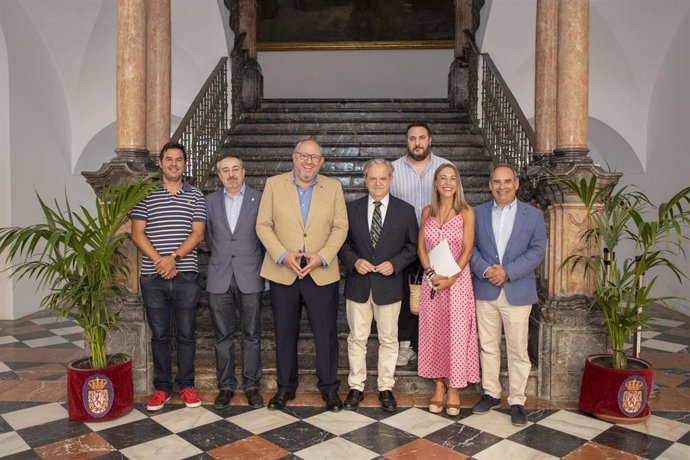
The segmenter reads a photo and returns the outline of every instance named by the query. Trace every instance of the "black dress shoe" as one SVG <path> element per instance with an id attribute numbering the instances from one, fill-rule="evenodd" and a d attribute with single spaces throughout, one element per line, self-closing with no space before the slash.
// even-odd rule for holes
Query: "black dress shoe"
<path id="1" fill-rule="evenodd" d="M 230 402 L 234 395 L 234 391 L 230 390 L 220 390 L 214 402 L 214 409 L 222 409 L 228 407 Z"/>
<path id="2" fill-rule="evenodd" d="M 278 391 L 270 400 L 267 407 L 270 410 L 279 410 L 283 409 L 286 405 L 287 401 L 294 400 L 295 398 L 295 391 Z"/>
<path id="3" fill-rule="evenodd" d="M 343 409 L 343 405 L 336 391 L 326 393 L 322 393 L 322 398 L 326 403 L 326 409 L 333 412 L 337 412 Z"/>
<path id="4" fill-rule="evenodd" d="M 356 389 L 349 390 L 349 392 L 343 404 L 343 408 L 346 410 L 355 410 L 355 411 L 359 408 L 359 404 L 364 398 L 363 392 Z"/>
<path id="5" fill-rule="evenodd" d="M 384 391 L 380 391 L 378 398 L 381 403 L 381 407 L 384 411 L 389 412 L 397 412 L 397 403 L 393 394 L 391 390 L 386 390 Z"/>
<path id="6" fill-rule="evenodd" d="M 254 388 L 246 391 L 245 394 L 249 406 L 253 408 L 259 408 L 263 407 L 263 399 L 258 389 Z"/>

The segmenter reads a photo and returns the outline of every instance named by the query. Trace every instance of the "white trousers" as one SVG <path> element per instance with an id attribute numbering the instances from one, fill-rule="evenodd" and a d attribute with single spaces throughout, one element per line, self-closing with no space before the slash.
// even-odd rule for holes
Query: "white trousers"
<path id="1" fill-rule="evenodd" d="M 482 386 L 486 394 L 500 400 L 502 389 L 499 378 L 501 362 L 501 354 L 500 347 L 502 326 L 505 332 L 509 381 L 509 391 L 508 404 L 513 405 L 524 405 L 526 399 L 525 390 L 531 368 L 528 352 L 528 341 L 529 319 L 532 305 L 514 306 L 508 303 L 503 289 L 501 289 L 499 297 L 492 301 L 476 300 L 476 307 L 482 374 Z"/>
<path id="2" fill-rule="evenodd" d="M 366 362 L 366 351 L 367 343 L 371 330 L 372 319 L 376 320 L 379 344 L 378 353 L 378 376 L 377 385 L 379 391 L 392 390 L 395 383 L 394 376 L 398 354 L 398 318 L 401 306 L 401 302 L 385 305 L 376 305 L 370 293 L 368 301 L 363 303 L 346 300 L 347 319 L 350 330 L 348 338 L 348 357 L 350 370 L 348 378 L 349 387 L 363 392 L 367 375 Z"/>

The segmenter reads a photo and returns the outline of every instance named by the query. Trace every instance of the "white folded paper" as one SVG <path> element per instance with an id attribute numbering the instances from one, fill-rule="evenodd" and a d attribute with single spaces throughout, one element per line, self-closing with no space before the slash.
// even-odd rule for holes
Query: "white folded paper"
<path id="1" fill-rule="evenodd" d="M 434 270 L 436 274 L 449 277 L 459 273 L 461 269 L 456 262 L 451 251 L 448 243 L 446 239 L 444 239 L 428 253 L 430 261 L 430 265 Z"/>

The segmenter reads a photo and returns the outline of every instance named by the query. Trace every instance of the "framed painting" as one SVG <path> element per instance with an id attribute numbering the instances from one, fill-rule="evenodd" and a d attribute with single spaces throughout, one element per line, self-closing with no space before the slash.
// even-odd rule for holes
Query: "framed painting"
<path id="1" fill-rule="evenodd" d="M 453 0 L 258 0 L 257 47 L 259 51 L 322 49 L 395 49 L 418 48 L 453 48 L 455 9 Z"/>

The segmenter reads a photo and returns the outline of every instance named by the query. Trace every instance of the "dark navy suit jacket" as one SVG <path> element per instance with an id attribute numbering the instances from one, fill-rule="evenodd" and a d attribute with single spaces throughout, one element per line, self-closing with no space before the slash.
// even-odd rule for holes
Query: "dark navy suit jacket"
<path id="1" fill-rule="evenodd" d="M 349 225 L 348 236 L 338 254 L 346 269 L 345 298 L 360 303 L 366 302 L 371 292 L 374 302 L 378 305 L 385 305 L 401 301 L 403 294 L 403 271 L 417 256 L 417 247 L 418 227 L 414 209 L 411 205 L 389 194 L 389 201 L 379 240 L 376 248 L 372 248 L 367 214 L 368 196 L 349 202 L 347 208 Z M 362 275 L 357 272 L 354 265 L 360 257 L 375 265 L 389 260 L 394 268 L 394 274 L 389 276 L 373 273 Z"/>

